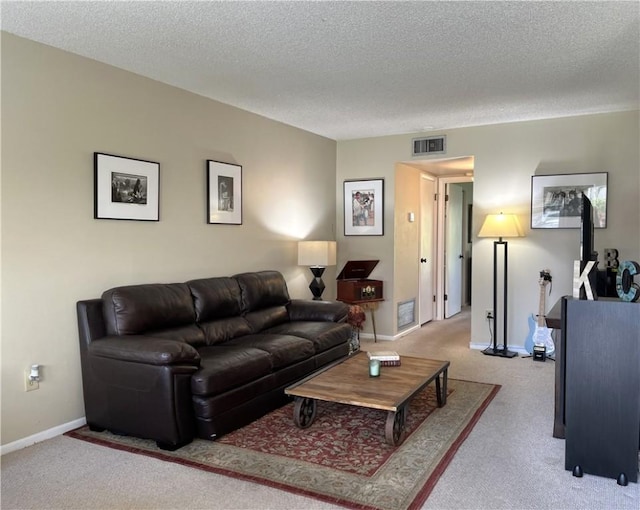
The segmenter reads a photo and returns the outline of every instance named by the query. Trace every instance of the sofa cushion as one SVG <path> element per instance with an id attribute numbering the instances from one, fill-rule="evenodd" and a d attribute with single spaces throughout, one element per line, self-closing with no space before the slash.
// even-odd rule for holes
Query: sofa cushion
<path id="1" fill-rule="evenodd" d="M 266 351 L 248 347 L 226 346 L 209 346 L 198 349 L 201 360 L 201 368 L 192 377 L 191 386 L 193 395 L 216 395 L 260 378 L 271 373 L 272 369 L 272 358 Z"/>
<path id="2" fill-rule="evenodd" d="M 194 324 L 175 328 L 147 331 L 144 335 L 159 338 L 164 338 L 172 340 L 176 340 L 187 343 L 195 347 L 201 346 L 205 345 L 205 337 L 203 331 Z"/>
<path id="3" fill-rule="evenodd" d="M 108 335 L 129 335 L 142 334 L 152 331 L 159 331 L 186 326 L 191 324 L 195 325 L 195 314 L 191 294 L 186 284 L 178 283 L 174 284 L 149 284 L 117 287 L 106 291 L 102 294 L 103 306 L 103 312 Z"/>
<path id="4" fill-rule="evenodd" d="M 250 402 L 252 402 L 273 391 L 277 386 L 277 380 L 275 374 L 269 374 L 260 378 L 247 382 L 247 383 L 219 394 L 205 396 L 193 395 L 192 401 L 194 411 L 198 421 L 205 420 L 211 420 L 216 421 L 220 419 L 222 414 L 227 413 L 244 415 L 248 412 L 252 412 L 255 408 L 250 404 L 251 411 L 241 410 Z M 219 432 L 212 437 L 210 433 L 202 436 L 211 439 L 219 434 Z M 233 419 L 234 422 L 241 417 Z"/>
<path id="5" fill-rule="evenodd" d="M 205 341 L 207 345 L 214 345 L 222 343 L 237 337 L 250 334 L 252 330 L 247 320 L 243 317 L 235 317 L 231 318 L 208 322 L 203 323 L 199 325 L 205 336 Z"/>
<path id="6" fill-rule="evenodd" d="M 286 284 L 282 274 L 276 271 L 262 271 L 256 272 L 238 274 L 233 277 L 238 281 L 242 294 L 242 304 L 244 312 L 250 312 L 274 307 L 287 305 L 290 300 Z"/>
<path id="7" fill-rule="evenodd" d="M 316 353 L 322 352 L 338 345 L 346 343 L 351 335 L 351 325 L 344 323 L 323 322 L 301 321 L 297 321 L 279 325 L 265 330 L 264 333 L 274 334 L 291 335 L 305 338 L 313 342 Z"/>
<path id="8" fill-rule="evenodd" d="M 309 300 L 295 299 L 291 301 L 287 307 L 290 321 L 312 321 L 321 322 L 325 321 L 334 322 L 345 322 L 347 318 L 349 307 L 347 304 L 337 301 L 327 301 Z"/>
<path id="9" fill-rule="evenodd" d="M 242 300 L 240 287 L 236 279 L 229 277 L 218 277 L 216 278 L 207 278 L 188 281 L 187 284 L 193 297 L 193 303 L 196 315 L 196 319 L 198 323 L 203 323 L 226 318 L 240 316 L 242 312 Z"/>
<path id="10" fill-rule="evenodd" d="M 249 324 L 242 316 L 242 300 L 240 286 L 234 278 L 228 277 L 205 278 L 186 282 L 192 294 L 196 315 L 196 319 L 205 336 L 205 344 L 210 345 L 218 344 L 240 336 L 250 334 L 252 330 Z"/>
<path id="11" fill-rule="evenodd" d="M 288 313 L 285 306 L 278 306 L 250 312 L 245 315 L 245 318 L 253 333 L 259 333 L 268 328 L 289 322 Z"/>
<path id="12" fill-rule="evenodd" d="M 287 335 L 265 334 L 252 334 L 232 340 L 224 345 L 232 345 L 241 348 L 255 348 L 267 352 L 271 357 L 274 370 L 291 365 L 299 361 L 312 357 L 315 353 L 315 348 L 313 342 L 304 338 Z"/>

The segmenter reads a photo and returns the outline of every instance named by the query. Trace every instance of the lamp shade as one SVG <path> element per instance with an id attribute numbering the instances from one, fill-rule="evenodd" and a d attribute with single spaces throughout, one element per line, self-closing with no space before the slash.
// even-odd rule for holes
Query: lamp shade
<path id="1" fill-rule="evenodd" d="M 336 241 L 300 241 L 298 244 L 298 265 L 316 267 L 324 267 L 336 265 Z"/>
<path id="2" fill-rule="evenodd" d="M 478 237 L 490 237 L 494 238 L 511 237 L 525 237 L 516 214 L 505 214 L 501 213 L 499 214 L 491 214 L 487 215 L 478 235 Z"/>

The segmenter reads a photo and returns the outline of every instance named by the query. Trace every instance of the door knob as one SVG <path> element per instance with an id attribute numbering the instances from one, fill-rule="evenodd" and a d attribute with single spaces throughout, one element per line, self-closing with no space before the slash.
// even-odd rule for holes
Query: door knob
<path id="1" fill-rule="evenodd" d="M 427 259 L 425 258 L 421 258 L 420 261 L 422 263 L 426 263 L 427 261 Z"/>

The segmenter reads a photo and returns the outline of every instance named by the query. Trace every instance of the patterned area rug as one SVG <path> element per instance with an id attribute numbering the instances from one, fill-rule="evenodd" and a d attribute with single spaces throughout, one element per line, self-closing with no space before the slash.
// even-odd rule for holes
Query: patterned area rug
<path id="1" fill-rule="evenodd" d="M 447 405 L 441 409 L 437 407 L 435 390 L 432 384 L 415 397 L 410 404 L 406 420 L 407 437 L 399 447 L 393 447 L 385 442 L 384 428 L 387 412 L 319 401 L 316 419 L 308 429 L 298 429 L 293 422 L 293 402 L 250 424 L 215 441 L 198 440 L 174 452 L 160 451 L 152 441 L 89 431 L 88 426 L 69 432 L 68 436 L 102 445 L 181 464 L 278 488 L 354 509 L 399 510 L 419 508 L 424 502 L 456 452 L 499 389 L 496 385 L 449 379 Z"/>

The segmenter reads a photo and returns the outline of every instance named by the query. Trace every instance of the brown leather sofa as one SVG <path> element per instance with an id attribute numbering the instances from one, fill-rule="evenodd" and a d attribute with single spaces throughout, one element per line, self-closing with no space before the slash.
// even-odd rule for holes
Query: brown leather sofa
<path id="1" fill-rule="evenodd" d="M 341 302 L 290 300 L 284 276 L 274 270 L 168 284 L 149 284 L 119 287 L 105 291 L 101 298 L 79 301 L 77 306 L 84 399 L 87 424 L 94 430 L 103 430 L 155 440 L 160 448 L 174 450 L 192 441 L 195 436 L 211 440 L 246 424 L 287 402 L 284 388 L 322 366 L 347 355 L 351 328 L 346 322 L 348 307 Z"/>

